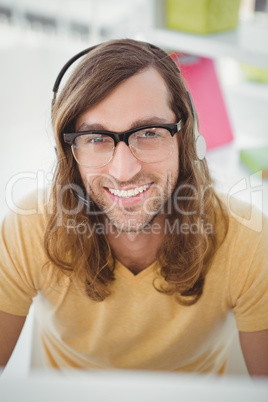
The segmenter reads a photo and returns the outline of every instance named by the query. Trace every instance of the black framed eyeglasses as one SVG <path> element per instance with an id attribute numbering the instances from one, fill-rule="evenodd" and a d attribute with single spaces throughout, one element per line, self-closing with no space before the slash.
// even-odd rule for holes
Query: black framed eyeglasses
<path id="1" fill-rule="evenodd" d="M 156 163 L 167 159 L 172 152 L 173 148 L 173 136 L 182 129 L 182 119 L 179 122 L 174 124 L 150 125 L 132 129 L 124 132 L 118 133 L 107 131 L 102 131 L 96 130 L 68 133 L 63 133 L 64 142 L 70 145 L 75 159 L 79 165 L 90 168 L 97 168 L 105 166 L 112 160 L 115 150 L 117 144 L 122 141 L 129 147 L 133 155 L 139 160 L 146 163 Z"/>

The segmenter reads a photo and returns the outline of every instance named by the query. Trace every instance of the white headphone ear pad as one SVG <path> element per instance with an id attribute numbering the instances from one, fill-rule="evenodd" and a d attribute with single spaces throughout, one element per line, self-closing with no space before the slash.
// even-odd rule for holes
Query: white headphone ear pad
<path id="1" fill-rule="evenodd" d="M 206 152 L 206 142 L 203 136 L 199 135 L 198 135 L 196 139 L 196 152 L 199 160 L 203 160 L 205 158 Z"/>

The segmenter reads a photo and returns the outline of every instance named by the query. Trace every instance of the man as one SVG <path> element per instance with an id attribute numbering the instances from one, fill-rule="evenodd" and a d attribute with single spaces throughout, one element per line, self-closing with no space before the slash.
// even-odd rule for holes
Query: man
<path id="1" fill-rule="evenodd" d="M 230 216 L 223 199 L 216 195 L 199 142 L 194 108 L 178 68 L 166 53 L 155 46 L 131 40 L 117 40 L 100 45 L 88 51 L 56 98 L 62 72 L 56 82 L 52 111 L 52 119 L 56 139 L 58 163 L 50 201 L 41 208 L 32 197 L 24 201 L 25 211 L 36 207 L 37 213 L 32 215 L 8 215 L 3 223 L 1 244 L 0 333 L 0 357 L 2 366 L 6 363 L 16 342 L 33 299 L 47 366 L 58 368 L 122 368 L 209 373 L 224 373 L 228 349 L 234 330 L 231 317 L 234 312 L 247 367 L 251 375 L 268 375 L 268 324 L 267 223 L 263 221 L 263 231 L 255 232 Z M 248 208 L 239 204 L 243 218 L 247 219 Z"/>

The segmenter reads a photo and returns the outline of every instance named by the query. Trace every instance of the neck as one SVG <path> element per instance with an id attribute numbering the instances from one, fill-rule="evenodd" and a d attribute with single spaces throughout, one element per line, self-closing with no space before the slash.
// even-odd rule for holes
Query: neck
<path id="1" fill-rule="evenodd" d="M 119 261 L 134 274 L 137 274 L 153 263 L 156 259 L 157 253 L 161 245 L 164 236 L 163 229 L 160 219 L 156 218 L 154 221 L 153 229 L 151 228 L 138 232 L 115 232 L 114 228 L 108 235 L 108 239 L 114 256 Z"/>

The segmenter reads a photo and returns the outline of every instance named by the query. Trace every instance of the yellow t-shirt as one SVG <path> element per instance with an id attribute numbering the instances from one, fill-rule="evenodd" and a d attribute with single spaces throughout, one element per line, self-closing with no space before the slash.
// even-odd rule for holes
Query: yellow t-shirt
<path id="1" fill-rule="evenodd" d="M 111 284 L 111 295 L 102 302 L 96 302 L 80 292 L 64 274 L 58 282 L 58 268 L 49 263 L 43 247 L 43 237 L 46 219 L 45 213 L 39 204 L 37 213 L 28 215 L 8 214 L 2 225 L 0 245 L 0 310 L 12 314 L 26 316 L 34 297 L 35 312 L 38 322 L 47 366 L 63 368 L 119 368 L 217 373 L 224 372 L 228 350 L 235 328 L 233 317 L 234 312 L 238 329 L 242 331 L 258 331 L 268 329 L 268 228 L 266 220 L 261 221 L 262 230 L 254 231 L 231 216 L 227 238 L 216 254 L 211 268 L 206 277 L 203 295 L 197 303 L 191 306 L 182 306 L 176 301 L 174 296 L 167 296 L 156 291 L 152 284 L 155 274 L 155 263 L 135 276 L 119 262 L 116 262 L 115 273 L 116 280 Z M 26 200 L 23 208 L 31 212 L 36 208 L 35 201 Z"/>

